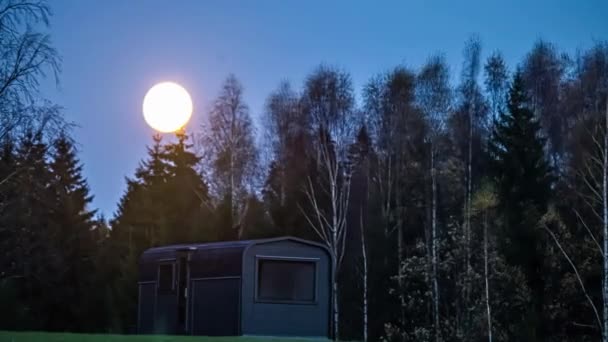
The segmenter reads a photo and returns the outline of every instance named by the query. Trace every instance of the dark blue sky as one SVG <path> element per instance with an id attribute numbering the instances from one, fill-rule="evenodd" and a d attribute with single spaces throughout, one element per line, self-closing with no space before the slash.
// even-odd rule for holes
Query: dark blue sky
<path id="1" fill-rule="evenodd" d="M 64 107 L 66 117 L 80 126 L 74 131 L 86 175 L 95 198 L 93 205 L 108 216 L 112 215 L 125 187 L 124 176 L 131 176 L 139 161 L 144 157 L 153 132 L 144 122 L 141 112 L 141 103 L 147 89 L 159 81 L 171 80 L 180 83 L 191 93 L 194 103 L 194 120 L 188 126 L 189 131 L 196 130 L 225 77 L 233 72 L 245 86 L 245 96 L 255 120 L 262 111 L 266 96 L 285 78 L 298 87 L 307 73 L 320 63 L 338 65 L 351 73 L 357 93 L 371 76 L 400 64 L 417 67 L 432 53 L 444 52 L 456 77 L 460 68 L 463 43 L 474 32 L 482 38 L 484 55 L 500 48 L 511 67 L 515 66 L 538 38 L 549 40 L 568 53 L 588 47 L 595 41 L 608 39 L 608 0 L 539 1 L 422 1 L 405 0 L 397 1 L 237 1 L 170 0 L 97 1 L 53 0 L 52 38 L 64 61 L 59 88 L 44 84 L 43 95 Z"/>

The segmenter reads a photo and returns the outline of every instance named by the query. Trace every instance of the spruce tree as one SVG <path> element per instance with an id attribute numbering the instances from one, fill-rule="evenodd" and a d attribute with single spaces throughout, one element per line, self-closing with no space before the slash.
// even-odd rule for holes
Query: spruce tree
<path id="1" fill-rule="evenodd" d="M 50 188 L 54 197 L 51 214 L 49 218 L 51 225 L 52 242 L 60 253 L 60 257 L 63 268 L 62 276 L 60 280 L 61 284 L 55 291 L 54 295 L 65 304 L 56 308 L 54 314 L 50 316 L 52 329 L 57 329 L 75 331 L 85 331 L 94 326 L 95 322 L 87 321 L 87 316 L 90 312 L 95 310 L 90 303 L 93 298 L 91 289 L 95 284 L 93 280 L 94 258 L 95 247 L 93 232 L 95 210 L 90 209 L 92 197 L 89 193 L 89 187 L 82 174 L 82 167 L 76 155 L 76 151 L 70 139 L 63 133 L 53 143 L 54 150 L 49 165 L 51 173 Z"/>
<path id="2" fill-rule="evenodd" d="M 167 228 L 166 243 L 184 243 L 198 241 L 210 241 L 216 239 L 216 232 L 208 225 L 210 217 L 210 203 L 207 185 L 195 168 L 201 159 L 191 150 L 192 144 L 188 143 L 188 137 L 183 131 L 176 134 L 177 141 L 164 146 L 163 160 L 168 166 L 168 178 L 165 196 L 167 203 L 165 220 L 168 225 Z"/>
<path id="3" fill-rule="evenodd" d="M 112 303 L 109 307 L 114 310 L 109 320 L 113 328 L 124 331 L 130 326 L 136 323 L 137 277 L 137 270 L 138 260 L 142 252 L 148 248 L 161 245 L 165 243 L 164 215 L 165 211 L 166 197 L 165 192 L 168 174 L 168 165 L 163 159 L 163 150 L 162 139 L 160 135 L 154 135 L 153 140 L 154 144 L 148 148 L 148 156 L 146 160 L 142 161 L 136 170 L 134 179 L 127 178 L 127 189 L 119 202 L 117 212 L 111 223 L 112 230 L 106 248 L 112 251 L 109 255 L 115 259 L 115 263 L 108 274 L 113 277 L 110 281 L 113 288 L 109 299 Z"/>
<path id="4" fill-rule="evenodd" d="M 60 305 L 58 298 L 48 295 L 49 291 L 60 286 L 63 269 L 60 252 L 55 245 L 49 242 L 53 240 L 52 224 L 49 218 L 54 203 L 52 193 L 49 186 L 51 179 L 51 175 L 48 168 L 47 156 L 48 146 L 44 141 L 42 135 L 28 132 L 22 138 L 16 152 L 16 172 L 13 179 L 18 196 L 9 203 L 1 224 L 11 230 L 11 240 L 15 280 L 19 280 L 19 297 L 24 308 L 27 312 L 28 328 L 52 329 L 50 314 Z"/>
<path id="5" fill-rule="evenodd" d="M 164 204 L 166 200 L 165 190 L 168 177 L 168 165 L 164 159 L 164 153 L 161 136 L 156 134 L 153 138 L 154 144 L 148 148 L 148 159 L 141 162 L 135 173 L 134 179 L 127 178 L 127 190 L 120 200 L 117 213 L 112 223 L 114 237 L 120 237 L 119 239 L 128 253 L 137 255 L 144 249 L 159 245 L 165 242 L 164 234 L 162 225 L 164 209 Z"/>
<path id="6" fill-rule="evenodd" d="M 110 318 L 122 329 L 135 324 L 137 289 L 137 270 L 138 260 L 144 250 L 151 247 L 179 243 L 215 240 L 209 226 L 210 218 L 208 191 L 206 184 L 196 170 L 199 159 L 192 151 L 185 134 L 179 132 L 174 143 L 162 144 L 161 135 L 155 135 L 153 147 L 148 148 L 148 158 L 140 164 L 133 179 L 127 179 L 127 190 L 120 201 L 118 211 L 111 223 L 112 229 L 109 241 L 120 265 L 112 281 L 114 288 L 111 299 L 120 310 Z"/>
<path id="7" fill-rule="evenodd" d="M 531 289 L 534 306 L 525 319 L 527 326 L 525 340 L 543 340 L 543 293 L 544 289 L 543 270 L 543 257 L 544 251 L 542 233 L 537 226 L 541 216 L 546 210 L 550 195 L 552 179 L 544 148 L 545 140 L 541 135 L 541 126 L 529 106 L 521 76 L 518 71 L 514 77 L 509 93 L 507 108 L 507 112 L 501 113 L 499 119 L 494 128 L 489 145 L 493 175 L 499 200 L 499 206 L 504 222 L 502 244 L 501 248 L 509 264 L 521 268 Z"/>
<path id="8" fill-rule="evenodd" d="M 0 148 L 0 223 L 0 250 L 6 251 L 0 254 L 0 286 L 2 286 L 2 280 L 12 278 L 14 271 L 14 262 L 12 262 L 12 245 L 11 240 L 14 236 L 14 233 L 9 225 L 5 224 L 5 219 L 12 214 L 9 209 L 11 203 L 16 197 L 17 193 L 14 180 L 14 176 L 16 171 L 15 148 L 15 142 L 10 138 L 5 138 Z"/>
<path id="9" fill-rule="evenodd" d="M 19 297 L 19 281 L 21 274 L 19 268 L 20 264 L 17 258 L 19 231 L 13 224 L 16 220 L 15 203 L 19 193 L 15 177 L 17 169 L 16 160 L 16 143 L 12 137 L 5 137 L 0 148 L 0 252 L 0 297 L 0 302 L 3 308 L 0 312 L 0 330 L 13 330 L 25 328 L 27 313 L 26 306 Z"/>

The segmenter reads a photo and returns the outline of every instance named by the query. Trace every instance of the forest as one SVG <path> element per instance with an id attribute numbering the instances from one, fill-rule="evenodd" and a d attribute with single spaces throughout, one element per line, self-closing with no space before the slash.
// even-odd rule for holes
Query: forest
<path id="1" fill-rule="evenodd" d="M 463 42 L 461 66 L 450 66 L 441 53 L 431 53 L 424 65 L 399 65 L 371 77 L 362 89 L 355 89 L 347 69 L 323 64 L 313 68 L 300 87 L 283 80 L 266 98 L 264 112 L 252 113 L 243 98 L 247 86 L 230 74 L 214 99 L 202 127 L 189 127 L 172 136 L 153 135 L 148 143 L 148 154 L 125 180 L 126 189 L 112 217 L 104 217 L 91 205 L 93 195 L 83 174 L 77 143 L 73 138 L 74 124 L 66 121 L 59 106 L 43 99 L 38 87 L 44 77 L 60 77 L 62 61 L 47 35 L 34 29 L 49 24 L 50 12 L 46 3 L 8 1 L 0 10 L 0 315 L 0 330 L 27 330 L 132 333 L 137 322 L 137 260 L 145 249 L 166 244 L 264 238 L 288 235 L 322 242 L 331 252 L 334 270 L 332 331 L 336 339 L 370 341 L 608 341 L 608 73 L 608 42 L 600 41 L 581 51 L 563 51 L 549 41 L 538 40 L 516 65 L 507 65 L 501 51 L 486 51 L 477 35 Z"/>

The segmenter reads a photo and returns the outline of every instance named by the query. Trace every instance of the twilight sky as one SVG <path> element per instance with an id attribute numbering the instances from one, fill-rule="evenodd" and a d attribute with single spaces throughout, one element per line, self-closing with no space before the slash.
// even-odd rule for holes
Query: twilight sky
<path id="1" fill-rule="evenodd" d="M 81 0 L 52 0 L 51 5 L 54 13 L 49 34 L 63 59 L 63 70 L 58 88 L 51 82 L 45 82 L 42 89 L 43 95 L 65 108 L 66 118 L 78 124 L 74 132 L 86 176 L 95 197 L 93 205 L 108 217 L 112 216 L 125 187 L 124 176 L 131 176 L 140 160 L 144 157 L 153 132 L 145 123 L 141 111 L 141 104 L 146 91 L 157 82 L 171 80 L 183 85 L 191 94 L 195 109 L 188 131 L 197 130 L 224 78 L 233 72 L 245 86 L 245 97 L 255 121 L 262 111 L 266 96 L 285 78 L 299 89 L 306 75 L 321 63 L 336 65 L 350 71 L 357 94 L 370 77 L 400 64 L 418 68 L 431 53 L 443 52 L 457 77 L 460 68 L 463 43 L 474 32 L 482 39 L 484 57 L 496 49 L 501 50 L 512 69 L 540 37 L 552 42 L 562 50 L 573 54 L 578 48 L 587 48 L 595 41 L 608 39 L 608 1 L 604 0 L 429 1 L 419 0 L 382 1 L 312 1 L 258 0 L 254 1 L 160 0 Z"/>

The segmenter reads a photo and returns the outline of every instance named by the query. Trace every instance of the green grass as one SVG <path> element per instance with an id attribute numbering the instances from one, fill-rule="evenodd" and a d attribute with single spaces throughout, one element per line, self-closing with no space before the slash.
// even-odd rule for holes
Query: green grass
<path id="1" fill-rule="evenodd" d="M 100 334 L 83 334 L 61 333 L 29 332 L 14 332 L 0 331 L 0 342 L 32 342 L 36 341 L 55 342 L 145 342 L 149 341 L 154 342 L 247 342 L 262 342 L 266 341 L 277 342 L 301 342 L 305 341 L 310 342 L 312 339 L 281 338 L 267 337 L 212 337 L 190 336 L 145 335 L 122 335 Z"/>

